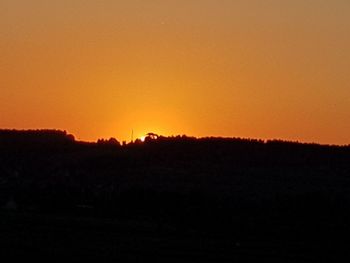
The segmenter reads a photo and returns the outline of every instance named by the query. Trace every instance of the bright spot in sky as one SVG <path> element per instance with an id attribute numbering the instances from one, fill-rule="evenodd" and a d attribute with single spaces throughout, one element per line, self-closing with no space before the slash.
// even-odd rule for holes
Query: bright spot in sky
<path id="1" fill-rule="evenodd" d="M 139 139 L 143 142 L 144 142 L 146 137 L 147 136 L 143 136 Z"/>

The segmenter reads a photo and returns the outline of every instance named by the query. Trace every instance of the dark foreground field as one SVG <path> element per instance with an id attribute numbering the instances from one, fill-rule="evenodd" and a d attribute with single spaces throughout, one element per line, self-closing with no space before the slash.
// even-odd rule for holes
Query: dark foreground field
<path id="1" fill-rule="evenodd" d="M 101 141 L 97 144 L 76 142 L 73 137 L 57 131 L 26 132 L 0 131 L 0 231 L 0 250 L 2 257 L 79 261 L 91 259 L 101 261 L 142 262 L 149 260 L 156 262 L 347 262 L 350 239 L 350 147 L 325 146 L 274 141 L 267 142 L 252 140 L 210 138 L 198 139 L 183 137 L 150 139 L 143 143 L 138 142 L 121 146 L 115 140 Z"/>
<path id="2" fill-rule="evenodd" d="M 312 225 L 304 225 L 294 224 L 289 221 L 282 222 L 277 219 L 272 219 L 266 222 L 266 217 L 244 217 L 250 224 L 232 221 L 235 226 L 227 232 L 220 227 L 206 226 L 210 229 L 192 229 L 187 225 L 180 226 L 165 222 L 160 222 L 151 218 L 138 218 L 127 220 L 109 219 L 69 216 L 61 216 L 2 212 L 0 229 L 1 233 L 0 243 L 2 258 L 6 257 L 14 259 L 23 258 L 45 259 L 50 261 L 67 259 L 78 262 L 91 259 L 101 262 L 107 261 L 142 262 L 150 260 L 154 262 L 236 262 L 300 262 L 345 262 L 348 255 L 349 242 L 348 233 L 343 232 L 342 226 L 328 225 L 323 222 Z"/>

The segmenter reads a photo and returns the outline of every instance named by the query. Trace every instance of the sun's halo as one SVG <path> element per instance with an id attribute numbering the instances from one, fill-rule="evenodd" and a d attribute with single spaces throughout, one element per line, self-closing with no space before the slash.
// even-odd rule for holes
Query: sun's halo
<path id="1" fill-rule="evenodd" d="M 145 140 L 146 136 L 142 136 L 141 138 L 140 136 L 140 139 L 143 143 Z"/>

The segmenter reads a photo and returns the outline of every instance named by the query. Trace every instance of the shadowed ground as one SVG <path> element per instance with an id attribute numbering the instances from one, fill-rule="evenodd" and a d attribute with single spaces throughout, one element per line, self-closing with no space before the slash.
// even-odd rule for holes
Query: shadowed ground
<path id="1" fill-rule="evenodd" d="M 271 262 L 338 262 L 347 254 L 349 243 L 350 147 L 327 146 L 273 141 L 266 142 L 254 140 L 211 138 L 199 139 L 186 137 L 158 138 L 121 146 L 114 140 L 91 143 L 76 142 L 73 137 L 59 131 L 34 131 L 30 132 L 0 131 L 0 206 L 0 249 L 3 256 L 55 259 L 115 261 L 119 260 L 133 262 L 149 260 L 164 262 Z"/>

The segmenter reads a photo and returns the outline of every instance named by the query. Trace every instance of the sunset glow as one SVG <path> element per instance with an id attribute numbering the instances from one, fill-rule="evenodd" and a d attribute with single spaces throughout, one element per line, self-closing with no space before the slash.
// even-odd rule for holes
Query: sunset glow
<path id="1" fill-rule="evenodd" d="M 150 131 L 165 135 L 248 137 L 265 139 L 272 138 L 310 142 L 341 144 L 350 144 L 350 1 L 302 0 L 237 1 L 225 0 L 156 0 L 152 1 L 136 0 L 64 0 L 56 1 L 32 0 L 0 0 L 0 128 L 32 129 L 49 128 L 62 129 L 74 134 L 79 139 L 93 141 L 99 138 L 115 137 L 119 140 L 130 140 L 131 130 L 135 131 L 134 138 L 139 138 Z"/>

